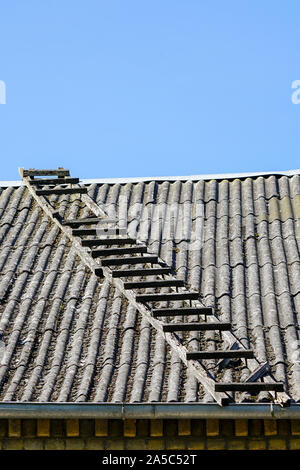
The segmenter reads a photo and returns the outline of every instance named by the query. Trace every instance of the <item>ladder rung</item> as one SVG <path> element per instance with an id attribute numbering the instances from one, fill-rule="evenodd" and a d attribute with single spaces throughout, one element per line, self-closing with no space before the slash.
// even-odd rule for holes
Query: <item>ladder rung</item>
<path id="1" fill-rule="evenodd" d="M 171 308 L 153 309 L 152 312 L 154 318 L 164 316 L 172 316 L 191 315 L 212 315 L 213 313 L 213 309 L 211 308 L 204 307 L 200 307 L 198 308 Z"/>
<path id="2" fill-rule="evenodd" d="M 239 350 L 234 350 L 212 351 L 205 351 L 191 352 L 187 353 L 187 359 L 200 359 L 198 360 L 207 359 L 212 359 L 233 358 L 231 359 L 238 358 L 253 358 L 254 354 L 253 350 L 243 349 Z"/>
<path id="3" fill-rule="evenodd" d="M 103 269 L 99 267 L 100 268 L 95 268 L 95 272 L 94 270 L 96 276 L 102 277 L 104 276 L 103 273 Z"/>
<path id="4" fill-rule="evenodd" d="M 115 248 L 98 249 L 91 251 L 92 258 L 96 258 L 100 256 L 120 255 L 127 254 L 142 253 L 146 253 L 147 251 L 147 246 L 134 246 L 136 247 Z"/>
<path id="5" fill-rule="evenodd" d="M 163 325 L 163 331 L 165 332 L 184 331 L 201 331 L 218 330 L 222 330 L 222 331 L 231 329 L 231 324 L 229 323 L 224 323 L 218 322 L 216 323 L 181 323 L 167 324 Z"/>
<path id="6" fill-rule="evenodd" d="M 219 383 L 215 384 L 215 391 L 220 392 L 231 392 L 229 391 L 238 392 L 243 392 L 258 393 L 264 391 L 284 392 L 284 384 L 277 382 L 270 383 L 264 382 L 244 382 L 240 383 L 236 382 L 230 383 Z"/>
<path id="7" fill-rule="evenodd" d="M 42 169 L 44 170 L 30 169 L 26 170 L 25 168 L 23 171 L 23 175 L 24 177 L 31 176 L 29 177 L 40 176 L 57 176 L 61 177 L 65 176 L 69 176 L 70 174 L 69 170 L 63 168 L 59 168 L 57 169 Z"/>
<path id="8" fill-rule="evenodd" d="M 37 189 L 36 192 L 37 195 L 57 195 L 78 193 L 85 194 L 87 193 L 87 188 L 85 187 L 80 187 L 76 188 L 67 188 L 47 189 Z"/>
<path id="9" fill-rule="evenodd" d="M 105 259 L 101 260 L 102 265 L 105 266 L 113 265 L 134 264 L 158 263 L 158 257 L 156 256 L 149 256 L 141 257 L 137 256 L 139 257 L 125 257 Z"/>
<path id="10" fill-rule="evenodd" d="M 181 292 L 179 293 L 175 292 L 173 293 L 160 293 L 146 294 L 136 295 L 136 300 L 140 302 L 157 301 L 166 301 L 187 300 L 197 300 L 199 297 L 199 293 L 189 292 Z"/>
<path id="11" fill-rule="evenodd" d="M 64 220 L 61 225 L 78 226 L 85 224 L 91 224 L 114 223 L 118 221 L 114 219 L 98 218 L 94 217 L 90 217 L 88 218 L 77 219 L 69 220 Z"/>
<path id="12" fill-rule="evenodd" d="M 110 238 L 106 239 L 97 239 L 93 240 L 87 239 L 82 240 L 82 246 L 89 246 L 87 247 L 102 245 L 119 245 L 132 244 L 136 244 L 136 240 L 131 238 Z"/>
<path id="13" fill-rule="evenodd" d="M 124 277 L 144 276 L 163 275 L 171 274 L 172 270 L 170 267 L 163 267 L 161 268 L 136 269 L 128 270 L 121 270 L 113 271 L 111 276 L 115 278 Z"/>
<path id="14" fill-rule="evenodd" d="M 109 228 L 107 229 L 99 227 L 95 228 L 77 229 L 72 229 L 72 233 L 74 236 L 91 235 L 126 235 L 127 232 L 126 229 L 119 229 L 117 228 L 113 229 Z"/>
<path id="15" fill-rule="evenodd" d="M 68 184 L 75 184 L 79 183 L 79 178 L 69 178 L 57 177 L 59 178 L 43 179 L 35 179 L 29 180 L 30 184 L 35 185 L 49 185 Z"/>
<path id="16" fill-rule="evenodd" d="M 161 280 L 145 281 L 129 282 L 125 282 L 124 284 L 124 288 L 127 289 L 145 288 L 166 287 L 183 287 L 184 285 L 184 281 L 180 280 L 172 280 L 167 279 L 169 280 Z"/>

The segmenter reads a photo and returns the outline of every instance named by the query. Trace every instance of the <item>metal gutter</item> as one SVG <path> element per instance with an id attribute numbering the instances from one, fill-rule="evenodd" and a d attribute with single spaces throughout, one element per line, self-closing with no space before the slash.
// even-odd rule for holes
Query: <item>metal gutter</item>
<path id="1" fill-rule="evenodd" d="M 282 407 L 276 404 L 267 403 L 253 404 L 232 404 L 222 407 L 216 404 L 182 403 L 125 404 L 99 403 L 60 403 L 48 402 L 42 403 L 38 402 L 0 402 L 0 419 L 16 418 L 23 419 L 38 419 L 42 418 L 63 419 L 73 418 L 82 419 L 192 419 L 292 419 L 300 419 L 300 404 L 293 404 L 288 407 Z"/>
<path id="2" fill-rule="evenodd" d="M 300 174 L 300 168 L 295 170 L 288 170 L 268 172 L 256 172 L 236 173 L 214 174 L 187 175 L 185 176 L 167 176 L 145 177 L 111 178 L 80 179 L 80 184 L 122 184 L 143 182 L 160 181 L 160 182 L 167 181 L 188 181 L 211 180 L 223 180 L 244 179 L 249 177 L 270 176 L 274 175 L 281 176 L 292 176 Z M 0 181 L 0 187 L 17 187 L 22 186 L 25 184 L 20 180 L 15 181 Z"/>

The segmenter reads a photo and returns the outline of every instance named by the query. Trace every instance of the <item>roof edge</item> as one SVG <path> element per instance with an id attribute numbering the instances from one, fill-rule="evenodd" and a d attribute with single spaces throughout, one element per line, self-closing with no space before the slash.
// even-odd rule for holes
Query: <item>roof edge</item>
<path id="1" fill-rule="evenodd" d="M 185 403 L 178 402 L 168 403 L 153 403 L 149 404 L 135 403 L 128 404 L 122 403 L 115 404 L 109 403 L 88 403 L 22 402 L 0 402 L 0 419 L 18 418 L 23 419 L 29 418 L 34 419 L 48 418 L 65 419 L 73 418 L 82 419 L 181 419 L 279 419 L 300 419 L 300 404 L 292 404 L 288 407 L 283 407 L 277 404 L 267 403 L 255 404 L 232 404 L 222 407 L 217 404 Z"/>
<path id="2" fill-rule="evenodd" d="M 118 183 L 120 184 L 144 182 L 159 181 L 157 182 L 170 181 L 189 181 L 212 180 L 223 180 L 244 179 L 249 177 L 270 176 L 292 176 L 300 174 L 300 169 L 296 169 L 294 170 L 289 170 L 266 172 L 255 172 L 235 173 L 213 174 L 188 175 L 184 176 L 166 176 L 144 177 L 112 178 L 108 178 L 80 179 L 80 183 L 85 184 L 101 183 L 105 184 L 114 184 Z M 0 181 L 0 187 L 23 186 L 24 184 L 22 180 Z"/>
<path id="3" fill-rule="evenodd" d="M 292 176 L 300 174 L 300 169 L 293 170 L 288 170 L 268 172 L 257 172 L 235 173 L 213 174 L 188 175 L 182 176 L 167 176 L 145 177 L 114 178 L 107 178 L 85 179 L 81 179 L 82 183 L 105 183 L 109 184 L 118 183 L 122 184 L 127 183 L 143 182 L 158 181 L 194 181 L 205 180 L 242 179 L 250 177 L 269 176 L 275 175 L 280 176 Z"/>

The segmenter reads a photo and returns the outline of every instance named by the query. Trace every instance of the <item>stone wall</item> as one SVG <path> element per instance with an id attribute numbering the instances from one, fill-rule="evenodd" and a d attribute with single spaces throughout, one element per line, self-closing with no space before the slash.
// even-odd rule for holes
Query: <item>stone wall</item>
<path id="1" fill-rule="evenodd" d="M 84 420 L 71 419 L 67 420 L 55 419 L 51 420 L 45 419 L 38 420 L 26 419 L 1 419 L 0 424 L 0 449 L 7 450 L 13 449 L 38 450 L 84 450 L 140 450 L 188 450 L 245 449 L 249 450 L 266 449 L 300 449 L 300 420 L 201 420 L 197 419 L 192 420 Z"/>

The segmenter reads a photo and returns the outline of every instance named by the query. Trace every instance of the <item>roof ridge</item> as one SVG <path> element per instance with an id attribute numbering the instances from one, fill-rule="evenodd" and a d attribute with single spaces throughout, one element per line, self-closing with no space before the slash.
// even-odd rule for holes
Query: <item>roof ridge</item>
<path id="1" fill-rule="evenodd" d="M 80 179 L 80 182 L 84 184 L 107 183 L 107 184 L 120 183 L 118 184 L 158 181 L 156 182 L 171 181 L 184 181 L 219 180 L 225 180 L 240 179 L 263 176 L 294 176 L 300 174 L 300 169 L 293 169 L 291 170 L 256 172 L 246 172 L 228 173 L 206 174 L 187 175 L 159 176 L 125 177 L 89 178 Z M 23 186 L 24 182 L 21 180 L 0 180 L 0 187 L 16 187 Z"/>
<path id="2" fill-rule="evenodd" d="M 210 174 L 182 175 L 164 176 L 134 177 L 122 178 L 124 177 L 100 178 L 93 178 L 95 179 L 87 178 L 79 180 L 84 183 L 119 183 L 121 184 L 133 182 L 170 181 L 189 181 L 212 180 L 216 180 L 223 179 L 227 180 L 236 179 L 241 179 L 250 177 L 269 176 L 292 176 L 300 174 L 300 169 L 296 169 L 292 170 L 288 170 L 264 172 L 246 172 Z"/>

